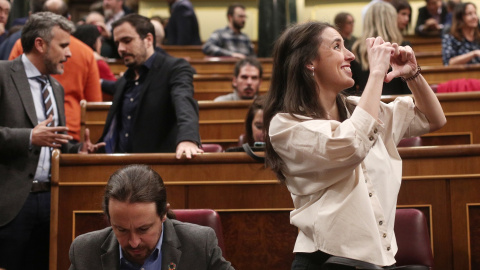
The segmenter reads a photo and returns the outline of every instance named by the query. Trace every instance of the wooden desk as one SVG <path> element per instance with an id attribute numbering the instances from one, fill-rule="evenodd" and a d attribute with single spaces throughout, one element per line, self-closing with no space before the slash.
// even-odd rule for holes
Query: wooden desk
<path id="1" fill-rule="evenodd" d="M 234 72 L 234 67 L 238 60 L 239 59 L 231 58 L 210 57 L 203 59 L 186 59 L 196 71 L 197 74 L 211 74 L 228 75 L 233 76 Z M 119 75 L 122 72 L 126 71 L 126 68 L 122 60 L 118 59 L 108 59 L 107 61 L 112 71 L 115 75 Z M 263 74 L 271 74 L 272 70 L 272 58 L 258 58 L 262 66 L 263 70 Z"/>
<path id="2" fill-rule="evenodd" d="M 235 64 L 240 60 L 233 58 L 215 57 L 211 57 L 206 59 L 192 59 L 188 61 L 195 69 L 198 74 L 225 74 L 233 76 Z M 263 74 L 271 74 L 272 70 L 272 66 L 273 58 L 258 58 L 258 59 L 262 66 Z"/>
<path id="3" fill-rule="evenodd" d="M 418 64 L 423 67 L 424 66 L 443 66 L 442 53 L 441 51 L 427 51 L 425 52 L 415 52 L 415 56 Z"/>
<path id="4" fill-rule="evenodd" d="M 52 161 L 52 201 L 51 220 L 50 269 L 67 269 L 69 264 L 68 255 L 69 246 L 75 236 L 86 231 L 97 229 L 105 226 L 101 216 L 101 200 L 107 179 L 117 169 L 127 164 L 137 163 L 148 164 L 160 174 L 166 183 L 168 198 L 173 208 L 211 208 L 217 210 L 221 215 L 228 258 L 236 269 L 289 269 L 293 257 L 292 250 L 297 230 L 289 224 L 289 211 L 293 208 L 290 195 L 285 187 L 277 182 L 272 172 L 250 158 L 244 153 L 223 153 L 205 154 L 192 160 L 176 160 L 173 154 L 88 155 L 59 154 L 56 149 Z M 437 270 L 466 269 L 480 269 L 480 259 L 477 255 L 480 250 L 480 165 L 480 145 L 403 148 L 398 150 L 403 160 L 403 182 L 398 199 L 398 207 L 415 207 L 425 213 L 429 224 Z"/>
<path id="5" fill-rule="evenodd" d="M 480 126 L 476 123 L 480 123 L 480 92 L 467 92 L 463 93 L 442 93 L 437 95 L 447 116 L 447 125 L 437 132 L 429 134 L 423 136 L 423 144 L 428 145 L 462 144 L 480 143 Z M 220 102 L 206 101 L 199 101 L 199 112 L 200 132 L 203 143 L 220 143 L 225 149 L 237 145 L 239 135 L 244 133 L 244 120 L 251 101 Z M 100 137 L 103 130 L 106 118 L 111 102 L 81 102 L 82 111 L 81 130 L 82 139 L 85 127 L 89 128 L 92 141 L 97 141 Z M 381 99 L 385 102 L 391 102 L 396 96 L 385 96 Z"/>
<path id="6" fill-rule="evenodd" d="M 422 66 L 422 74 L 429 84 L 437 84 L 451 80 L 455 79 L 466 78 L 472 78 L 476 79 L 480 78 L 479 73 L 480 75 L 480 64 L 472 64 L 470 65 L 446 66 Z"/>
<path id="7" fill-rule="evenodd" d="M 193 59 L 203 59 L 205 56 L 202 51 L 202 45 L 190 45 L 186 46 L 164 45 L 162 48 L 169 54 L 172 56 L 180 58 Z"/>
<path id="8" fill-rule="evenodd" d="M 193 83 L 194 89 L 194 98 L 197 100 L 212 100 L 218 96 L 227 94 L 233 92 L 232 83 L 233 75 L 205 74 L 195 74 Z M 264 74 L 262 80 L 259 91 L 262 95 L 267 92 L 270 86 L 270 82 L 271 74 Z"/>
<path id="9" fill-rule="evenodd" d="M 424 37 L 412 35 L 407 35 L 404 39 L 409 41 L 412 45 L 413 50 L 416 52 L 441 52 L 442 48 L 442 39 L 439 37 Z"/>

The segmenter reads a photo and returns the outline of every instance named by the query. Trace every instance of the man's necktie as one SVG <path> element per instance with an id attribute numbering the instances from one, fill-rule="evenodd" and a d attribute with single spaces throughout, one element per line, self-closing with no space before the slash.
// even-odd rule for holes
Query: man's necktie
<path id="1" fill-rule="evenodd" d="M 48 91 L 47 77 L 42 75 L 35 78 L 39 81 L 39 82 L 41 86 L 41 92 L 44 103 L 45 111 L 45 115 L 47 119 L 51 114 L 53 118 L 54 116 L 54 112 L 53 108 L 52 99 L 50 92 L 51 91 Z M 51 126 L 53 122 L 52 122 L 47 126 Z"/>

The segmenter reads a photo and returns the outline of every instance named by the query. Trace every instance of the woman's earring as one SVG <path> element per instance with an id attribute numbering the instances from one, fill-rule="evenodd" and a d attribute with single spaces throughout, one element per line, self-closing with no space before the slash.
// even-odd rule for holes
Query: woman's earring
<path id="1" fill-rule="evenodd" d="M 314 77 L 315 76 L 314 71 L 314 67 L 311 68 L 312 72 L 312 76 Z"/>

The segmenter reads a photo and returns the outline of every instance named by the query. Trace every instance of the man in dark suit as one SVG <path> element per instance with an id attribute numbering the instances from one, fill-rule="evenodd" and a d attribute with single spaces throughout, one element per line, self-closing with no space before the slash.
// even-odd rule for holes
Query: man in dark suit
<path id="1" fill-rule="evenodd" d="M 201 45 L 201 40 L 199 34 L 199 27 L 196 15 L 193 6 L 191 2 L 187 0 L 167 0 L 170 7 L 170 11 L 171 15 L 168 21 L 166 29 L 165 28 L 167 44 L 170 45 Z"/>
<path id="2" fill-rule="evenodd" d="M 176 152 L 176 157 L 180 159 L 183 153 L 189 158 L 203 152 L 199 147 L 200 143 L 197 101 L 193 97 L 193 68 L 184 60 L 154 52 L 155 36 L 154 27 L 148 18 L 135 14 L 130 14 L 113 23 L 113 29 L 115 41 L 118 45 L 118 51 L 128 69 L 122 78 L 117 81 L 112 105 L 108 114 L 104 131 L 100 141 L 106 142 L 106 153 L 113 153 Z"/>
<path id="3" fill-rule="evenodd" d="M 440 36 L 445 23 L 446 23 L 448 13 L 446 7 L 441 0 L 426 0 L 426 6 L 419 8 L 419 12 L 415 29 L 415 33 L 418 35 L 427 36 Z"/>
<path id="4" fill-rule="evenodd" d="M 43 12 L 32 15 L 22 31 L 21 40 L 25 54 L 12 61 L 0 61 L 0 235 L 0 267 L 11 270 L 20 269 L 48 269 L 50 209 L 50 182 L 51 148 L 59 148 L 64 152 L 75 152 L 84 151 L 93 145 L 86 143 L 81 150 L 79 145 L 72 145 L 67 142 L 73 138 L 66 134 L 64 107 L 64 94 L 62 86 L 48 74 L 63 74 L 63 63 L 72 55 L 69 49 L 70 35 L 74 28 L 73 24 L 61 16 L 48 12 Z"/>
<path id="5" fill-rule="evenodd" d="M 234 269 L 223 257 L 215 233 L 212 228 L 177 221 L 167 218 L 169 204 L 167 204 L 166 191 L 163 181 L 156 171 L 145 165 L 130 165 L 119 170 L 112 175 L 108 181 L 103 201 L 104 211 L 112 227 L 78 236 L 70 246 L 70 270 L 113 269 L 160 269 L 165 270 L 184 269 L 207 270 Z"/>

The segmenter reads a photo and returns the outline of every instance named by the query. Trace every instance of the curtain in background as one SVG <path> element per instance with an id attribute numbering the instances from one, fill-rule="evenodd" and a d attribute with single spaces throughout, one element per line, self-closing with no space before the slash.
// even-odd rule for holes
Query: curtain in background
<path id="1" fill-rule="evenodd" d="M 8 27 L 7 30 L 11 25 L 11 24 L 14 20 L 18 18 L 27 17 L 29 13 L 30 9 L 30 1 L 28 0 L 14 0 L 9 2 L 11 2 L 11 10 L 9 15 L 8 24 L 7 22 Z"/>
<path id="2" fill-rule="evenodd" d="M 297 18 L 296 13 L 296 0 L 259 0 L 258 8 L 259 12 L 258 49 L 258 57 L 271 57 L 273 45 L 278 36 L 282 33 L 286 26 L 287 22 L 292 23 L 296 22 Z"/>

